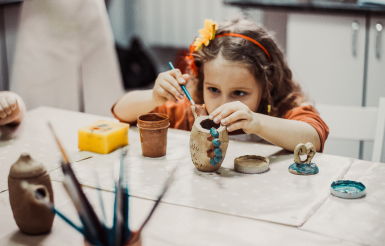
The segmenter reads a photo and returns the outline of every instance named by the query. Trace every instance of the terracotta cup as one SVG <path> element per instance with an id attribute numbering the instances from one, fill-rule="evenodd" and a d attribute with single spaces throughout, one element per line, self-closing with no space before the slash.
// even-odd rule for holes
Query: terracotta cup
<path id="1" fill-rule="evenodd" d="M 148 157 L 160 157 L 166 155 L 167 141 L 167 133 L 169 125 L 170 125 L 168 116 L 164 114 L 158 113 L 150 113 L 148 114 L 140 115 L 137 119 L 137 125 L 139 128 L 142 150 L 143 156 Z"/>

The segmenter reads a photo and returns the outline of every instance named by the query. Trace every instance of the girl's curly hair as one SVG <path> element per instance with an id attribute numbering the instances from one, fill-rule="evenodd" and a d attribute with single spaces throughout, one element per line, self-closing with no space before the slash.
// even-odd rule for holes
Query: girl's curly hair
<path id="1" fill-rule="evenodd" d="M 198 71 L 198 77 L 192 76 L 193 81 L 197 82 L 197 87 L 195 93 L 196 100 L 203 103 L 203 85 L 204 77 L 203 66 L 205 62 L 215 59 L 220 54 L 225 59 L 248 67 L 262 88 L 262 98 L 257 113 L 268 114 L 268 105 L 272 105 L 270 115 L 280 117 L 284 116 L 287 112 L 305 102 L 305 97 L 299 85 L 292 80 L 292 73 L 285 60 L 282 52 L 276 43 L 273 36 L 262 27 L 250 21 L 243 18 L 237 18 L 219 24 L 216 35 L 227 33 L 236 33 L 244 35 L 253 39 L 260 43 L 269 53 L 272 61 L 270 61 L 265 52 L 255 44 L 243 38 L 230 36 L 226 36 L 213 39 L 207 47 L 203 45 L 200 50 L 193 52 L 194 61 Z"/>

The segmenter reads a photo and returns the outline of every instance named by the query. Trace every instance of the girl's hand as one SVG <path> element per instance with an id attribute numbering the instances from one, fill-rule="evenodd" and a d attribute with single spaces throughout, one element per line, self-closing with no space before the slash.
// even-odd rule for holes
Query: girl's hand
<path id="1" fill-rule="evenodd" d="M 212 119 L 216 123 L 220 123 L 225 126 L 227 126 L 227 130 L 230 132 L 241 129 L 246 133 L 250 134 L 252 133 L 256 133 L 259 127 L 259 121 L 256 113 L 252 112 L 246 105 L 238 101 L 234 102 L 227 103 L 219 107 L 210 114 L 209 118 Z"/>
<path id="2" fill-rule="evenodd" d="M 189 74 L 184 74 L 182 75 L 179 69 L 175 69 L 166 72 L 160 73 L 157 78 L 153 89 L 153 99 L 157 106 L 160 106 L 164 104 L 168 101 L 171 101 L 176 103 L 180 100 L 184 98 L 184 93 L 180 85 L 185 84 L 189 79 Z"/>
<path id="3" fill-rule="evenodd" d="M 11 123 L 19 123 L 18 119 L 19 119 L 22 113 L 17 100 L 17 95 L 11 92 L 7 91 L 2 91 L 4 92 L 0 92 L 0 125 L 5 125 Z"/>

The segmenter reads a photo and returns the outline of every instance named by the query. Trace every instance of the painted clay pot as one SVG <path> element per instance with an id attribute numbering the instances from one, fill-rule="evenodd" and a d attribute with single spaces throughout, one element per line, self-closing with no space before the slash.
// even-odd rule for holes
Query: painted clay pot
<path id="1" fill-rule="evenodd" d="M 167 143 L 167 134 L 169 125 L 170 125 L 168 116 L 164 114 L 156 113 L 151 113 L 147 114 L 141 115 L 137 117 L 137 125 L 139 128 L 141 142 L 142 152 L 143 156 L 148 157 L 161 157 L 166 155 Z"/>
<path id="2" fill-rule="evenodd" d="M 22 182 L 25 181 L 32 185 L 37 193 L 38 192 L 42 197 L 48 198 L 51 203 L 54 203 L 54 199 L 52 187 L 49 175 L 44 165 L 43 164 L 32 159 L 29 154 L 23 153 L 20 157 L 11 167 L 8 178 L 9 196 L 11 206 L 16 223 L 21 231 L 28 234 L 41 234 L 50 231 L 54 219 L 54 215 L 50 209 L 42 203 L 26 189 L 22 187 Z"/>
<path id="3" fill-rule="evenodd" d="M 197 169 L 201 171 L 210 172 L 218 170 L 222 163 L 225 157 L 229 141 L 228 134 L 226 127 L 219 124 L 215 124 L 207 115 L 197 115 L 191 132 L 190 139 L 190 150 L 191 156 L 193 163 Z M 192 107 L 194 113 L 196 109 Z"/>

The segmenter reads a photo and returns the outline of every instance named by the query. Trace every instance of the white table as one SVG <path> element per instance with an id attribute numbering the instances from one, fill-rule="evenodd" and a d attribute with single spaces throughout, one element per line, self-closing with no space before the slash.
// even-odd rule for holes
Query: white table
<path id="1" fill-rule="evenodd" d="M 282 201 L 292 196 L 296 197 L 325 181 L 321 172 L 327 173 L 324 167 L 329 164 L 340 165 L 338 179 L 345 178 L 357 180 L 365 177 L 367 171 L 374 166 L 374 172 L 378 174 L 385 165 L 359 161 L 341 157 L 317 154 L 315 159 L 320 166 L 320 174 L 306 179 L 284 172 L 283 167 L 293 159 L 290 153 L 281 151 L 278 147 L 253 143 L 231 142 L 233 153 L 226 157 L 220 174 L 217 178 L 220 182 L 212 184 L 209 175 L 195 171 L 192 163 L 185 163 L 179 175 L 184 177 L 181 188 L 172 190 L 161 204 L 143 233 L 144 245 L 295 245 L 381 245 L 385 240 L 383 217 L 385 205 L 379 206 L 385 199 L 381 182 L 371 182 L 368 178 L 362 182 L 368 182 L 368 195 L 360 200 L 350 201 L 340 199 L 324 193 L 331 186 L 321 187 L 319 194 L 304 198 L 304 210 L 297 210 L 281 206 L 280 200 L 270 199 L 269 206 L 276 207 L 271 217 L 263 208 L 257 215 L 233 213 L 222 208 L 209 207 L 212 202 L 202 208 L 198 207 L 196 201 L 204 198 L 205 191 L 197 192 L 193 186 L 194 182 L 209 182 L 208 190 L 216 191 L 230 204 L 238 199 L 231 193 L 225 192 L 228 184 L 238 186 L 255 182 L 259 185 L 258 190 L 268 190 L 269 181 L 279 182 L 275 177 L 287 177 L 285 185 L 277 191 L 272 189 L 271 192 L 282 192 L 286 185 L 289 193 Z M 13 129 L 4 137 L 4 127 L 0 143 L 4 143 L 13 137 L 17 143 L 24 143 L 32 140 L 43 145 L 55 145 L 46 125 L 47 120 L 51 121 L 65 147 L 76 152 L 77 148 L 77 129 L 100 119 L 108 119 L 104 117 L 44 107 L 42 107 L 28 112 L 24 122 L 17 130 Z M 60 218 L 56 218 L 51 233 L 39 236 L 28 236 L 19 231 L 14 221 L 8 198 L 8 191 L 0 192 L 0 245 L 83 245 L 83 239 L 78 233 L 63 222 Z M 154 202 L 152 196 L 156 194 L 156 189 L 143 192 L 134 189 L 164 181 L 133 178 L 132 190 L 133 196 L 130 201 L 130 222 L 133 229 L 137 228 L 146 216 Z M 270 171 L 264 176 L 235 175 L 231 169 L 232 160 L 239 151 L 238 146 L 244 151 L 252 151 L 252 154 L 261 154 L 269 157 L 272 162 Z M 53 180 L 55 204 L 64 213 L 76 221 L 76 213 L 61 183 Z M 138 139 L 135 128 L 130 130 L 130 159 L 134 163 L 132 171 L 141 168 L 147 173 L 153 160 L 142 159 L 138 153 Z M 107 156 L 82 152 L 83 155 L 91 154 L 93 158 L 75 163 L 73 168 L 84 169 L 104 161 L 104 158 L 116 159 L 117 151 Z M 167 162 L 179 162 L 187 156 L 174 157 L 168 150 L 169 158 L 158 159 L 154 165 L 159 169 L 167 169 Z M 171 146 L 174 138 L 185 141 L 190 133 L 170 129 L 169 134 Z M 104 190 L 103 194 L 107 208 L 108 217 L 112 217 L 113 193 Z M 290 213 L 298 213 L 303 219 L 304 225 L 290 226 L 286 224 L 301 222 L 301 220 L 282 220 Z M 95 189 L 85 187 L 85 191 L 98 211 L 99 207 Z M 51 179 L 60 180 L 60 172 L 51 172 Z M 92 187 L 92 179 L 84 177 L 83 183 Z M 305 204 L 307 199 L 312 197 L 319 202 Z M 189 201 L 190 194 L 196 194 L 195 200 Z M 297 185 L 298 192 L 294 192 L 290 186 Z M 364 224 L 369 230 L 363 230 L 358 224 Z M 369 211 L 378 217 L 366 216 Z M 355 212 L 357 216 L 349 217 L 351 212 Z M 285 221 L 281 224 L 267 221 Z M 114 166 L 114 161 L 104 165 Z M 376 227 L 375 233 L 367 232 Z M 261 197 L 270 196 L 262 192 Z M 238 196 L 248 195 L 239 192 Z M 187 147 L 181 144 L 181 150 Z M 4 148 L 0 146 L 0 154 Z M 267 184 L 263 182 L 267 176 Z M 357 201 L 361 206 L 357 208 Z M 340 207 L 346 203 L 350 205 Z"/>

